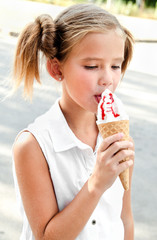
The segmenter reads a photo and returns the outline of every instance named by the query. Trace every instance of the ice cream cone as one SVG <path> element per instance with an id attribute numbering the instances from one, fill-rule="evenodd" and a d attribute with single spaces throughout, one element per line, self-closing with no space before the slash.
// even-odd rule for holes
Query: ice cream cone
<path id="1" fill-rule="evenodd" d="M 122 141 L 130 140 L 129 139 L 129 120 L 122 120 L 118 121 L 110 122 L 106 123 L 98 124 L 98 127 L 101 134 L 104 140 L 107 137 L 117 133 L 122 132 L 124 133 L 124 138 L 123 136 Z M 122 172 L 119 176 L 122 184 L 125 190 L 129 190 L 129 168 L 126 169 L 126 170 Z M 129 159 L 126 158 L 121 161 L 125 161 Z"/>

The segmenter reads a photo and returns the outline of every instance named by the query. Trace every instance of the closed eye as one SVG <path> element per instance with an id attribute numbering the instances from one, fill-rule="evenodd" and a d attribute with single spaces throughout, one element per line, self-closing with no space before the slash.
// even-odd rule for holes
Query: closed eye
<path id="1" fill-rule="evenodd" d="M 122 67 L 118 65 L 114 65 L 113 67 L 112 65 L 112 69 L 116 69 L 114 70 L 119 69 Z"/>
<path id="2" fill-rule="evenodd" d="M 98 68 L 98 66 L 84 66 L 86 70 L 87 69 L 89 70 L 96 69 Z"/>

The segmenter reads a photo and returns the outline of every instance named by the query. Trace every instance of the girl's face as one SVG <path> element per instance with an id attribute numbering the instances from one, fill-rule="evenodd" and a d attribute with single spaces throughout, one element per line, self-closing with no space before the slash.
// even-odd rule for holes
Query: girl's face
<path id="1" fill-rule="evenodd" d="M 113 30 L 106 33 L 89 33 L 73 48 L 66 61 L 61 66 L 62 70 L 63 80 L 62 84 L 63 90 L 63 94 L 62 98 L 70 106 L 76 106 L 87 111 L 95 113 L 97 112 L 97 107 L 101 97 L 102 92 L 107 88 L 113 92 L 114 92 L 120 80 L 121 76 L 121 66 L 124 59 L 124 39 Z"/>

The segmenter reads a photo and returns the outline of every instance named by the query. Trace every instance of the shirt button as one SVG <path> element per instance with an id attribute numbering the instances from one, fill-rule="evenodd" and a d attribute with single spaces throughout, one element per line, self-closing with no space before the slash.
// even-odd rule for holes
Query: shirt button
<path id="1" fill-rule="evenodd" d="M 96 220 L 92 220 L 92 224 L 95 225 L 96 224 Z"/>

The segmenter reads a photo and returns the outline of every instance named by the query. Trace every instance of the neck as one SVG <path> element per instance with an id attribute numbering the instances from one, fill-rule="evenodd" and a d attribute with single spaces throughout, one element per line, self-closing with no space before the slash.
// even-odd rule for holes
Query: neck
<path id="1" fill-rule="evenodd" d="M 95 149 L 96 142 L 98 133 L 98 129 L 96 125 L 96 117 L 94 113 L 87 111 L 83 109 L 79 106 L 72 104 L 74 103 L 66 104 L 61 98 L 60 105 L 60 106 L 68 124 L 71 129 L 77 138 L 88 145 Z"/>

